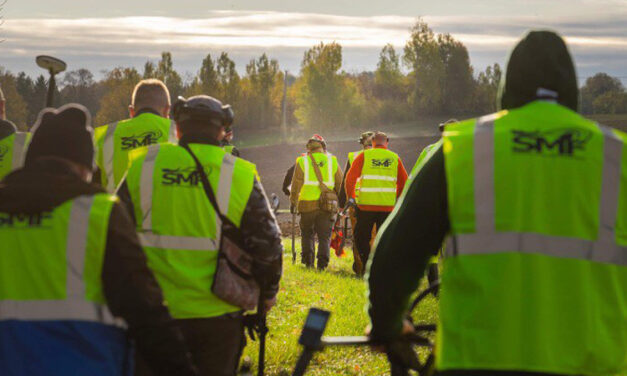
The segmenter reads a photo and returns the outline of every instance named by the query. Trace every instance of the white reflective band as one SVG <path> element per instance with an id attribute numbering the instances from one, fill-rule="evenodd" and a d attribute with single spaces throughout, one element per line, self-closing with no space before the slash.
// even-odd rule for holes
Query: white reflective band
<path id="1" fill-rule="evenodd" d="M 394 188 L 368 188 L 360 187 L 359 190 L 361 192 L 391 192 L 396 193 L 398 189 Z"/>
<path id="2" fill-rule="evenodd" d="M 627 248 L 616 244 L 612 241 L 589 241 L 581 239 L 546 235 L 534 233 L 501 232 L 489 234 L 459 234 L 455 236 L 456 246 L 455 253 L 467 255 L 476 254 L 488 254 L 510 252 L 534 253 L 563 258 L 571 258 L 618 265 L 627 266 Z"/>
<path id="3" fill-rule="evenodd" d="M 217 193 L 217 197 L 216 197 L 221 214 L 227 217 L 232 185 L 232 180 L 236 158 L 232 155 L 225 152 L 220 169 L 220 173 Z M 217 211 L 215 212 L 216 234 L 216 239 L 221 239 L 222 221 Z"/>
<path id="4" fill-rule="evenodd" d="M 366 180 L 374 180 L 389 181 L 396 182 L 397 180 L 397 178 L 392 176 L 372 175 L 363 175 L 362 174 L 361 179 Z"/>
<path id="5" fill-rule="evenodd" d="M 5 300 L 0 302 L 0 321 L 5 320 L 51 321 L 54 320 L 70 320 L 98 322 L 104 324 L 124 327 L 123 321 L 113 317 L 107 307 L 92 302 L 73 300 L 53 300 L 25 301 Z"/>
<path id="6" fill-rule="evenodd" d="M 610 128 L 603 126 L 597 125 L 604 134 L 604 157 L 602 175 L 602 182 L 600 204 L 600 219 L 599 238 L 604 237 L 614 240 L 614 230 L 617 217 L 621 174 L 622 148 L 622 142 L 613 132 Z"/>
<path id="7" fill-rule="evenodd" d="M 333 177 L 334 179 L 333 172 L 333 161 L 331 153 L 327 153 L 327 170 L 328 176 L 327 174 L 327 179 L 324 183 L 329 187 L 332 187 L 333 183 L 332 182 Z"/>
<path id="8" fill-rule="evenodd" d="M 616 265 L 627 266 L 627 247 L 616 244 L 615 237 L 615 225 L 617 216 L 620 187 L 622 152 L 622 142 L 609 128 L 598 126 L 604 136 L 603 160 L 598 237 L 596 241 L 539 234 L 535 233 L 495 232 L 494 179 L 494 116 L 478 119 L 474 133 L 473 157 L 474 167 L 474 191 L 476 234 L 456 234 L 454 241 L 454 250 L 447 250 L 446 254 L 478 254 L 512 252 L 535 253 L 564 258 L 572 258 Z"/>
<path id="9" fill-rule="evenodd" d="M 107 129 L 104 137 L 102 154 L 103 156 L 103 166 L 104 170 L 100 173 L 104 173 L 107 178 L 107 185 L 106 187 L 109 192 L 113 192 L 115 190 L 114 171 L 114 149 L 115 145 L 114 138 L 115 131 L 118 124 L 117 122 L 107 125 Z"/>
<path id="10" fill-rule="evenodd" d="M 153 144 L 148 147 L 147 152 L 142 167 L 140 181 L 140 196 L 141 212 L 143 217 L 142 222 L 142 228 L 145 230 L 152 230 L 152 202 L 154 185 L 153 178 L 155 163 L 160 148 L 160 144 Z"/>
<path id="11" fill-rule="evenodd" d="M 309 178 L 309 169 L 310 171 L 309 164 L 309 157 L 310 156 L 306 155 L 304 157 L 303 155 L 304 169 L 304 185 L 308 185 L 317 184 L 317 180 L 316 182 L 311 181 Z"/>
<path id="12" fill-rule="evenodd" d="M 170 120 L 170 124 L 168 141 L 171 143 L 177 143 L 176 128 L 176 124 L 174 120 Z"/>
<path id="13" fill-rule="evenodd" d="M 14 170 L 22 167 L 24 162 L 25 154 L 25 150 L 28 133 L 20 132 L 15 133 L 13 148 L 12 159 L 12 170 Z"/>
<path id="14" fill-rule="evenodd" d="M 62 300 L 0 300 L 0 320 L 73 320 L 90 321 L 113 325 L 121 325 L 120 321 L 113 318 L 107 307 L 93 302 L 85 301 L 85 294 L 86 290 L 84 282 L 85 255 L 87 248 L 87 240 L 89 228 L 89 219 L 94 197 L 85 195 L 73 200 L 69 218 L 66 249 L 66 298 Z"/>
<path id="15" fill-rule="evenodd" d="M 94 196 L 81 196 L 73 200 L 68 227 L 66 257 L 67 255 L 67 261 L 66 290 L 68 298 L 77 299 L 82 299 L 84 294 L 84 287 L 83 276 L 85 261 L 85 256 L 89 226 L 89 218 L 92 205 L 94 200 Z"/>
<path id="16" fill-rule="evenodd" d="M 228 212 L 231 193 L 232 181 L 236 159 L 235 157 L 228 153 L 225 153 L 222 162 L 220 169 L 220 173 L 218 186 L 217 193 L 217 199 L 218 205 L 222 214 L 226 216 Z"/>
<path id="17" fill-rule="evenodd" d="M 494 232 L 494 135 L 493 131 L 495 115 L 488 115 L 478 119 L 474 131 L 473 159 L 474 165 L 474 195 L 476 222 L 476 233 Z"/>
<path id="18" fill-rule="evenodd" d="M 162 249 L 185 250 L 212 251 L 217 251 L 218 247 L 216 240 L 211 238 L 193 237 L 162 235 L 155 234 L 151 232 L 143 232 L 138 234 L 142 246 Z"/>

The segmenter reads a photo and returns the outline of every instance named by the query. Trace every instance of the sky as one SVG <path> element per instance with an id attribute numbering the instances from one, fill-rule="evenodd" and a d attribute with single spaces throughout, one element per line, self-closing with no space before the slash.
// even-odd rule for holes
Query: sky
<path id="1" fill-rule="evenodd" d="M 40 1 L 30 0 L 7 0 L 0 12 L 4 22 L 0 29 L 0 65 L 13 72 L 24 71 L 31 75 L 41 73 L 33 58 L 40 54 L 49 54 L 67 61 L 69 70 L 88 68 L 99 78 L 103 71 L 118 66 L 134 66 L 141 70 L 147 60 L 158 61 L 161 51 L 172 51 L 175 67 L 189 80 L 198 70 L 202 60 L 209 52 L 213 57 L 225 50 L 235 61 L 240 72 L 244 71 L 247 62 L 265 52 L 278 60 L 282 68 L 298 74 L 303 53 L 316 43 L 338 41 L 343 47 L 343 69 L 350 72 L 376 69 L 379 51 L 387 43 L 392 43 L 400 53 L 410 34 L 411 27 L 420 16 L 438 33 L 449 33 L 467 46 L 476 73 L 494 62 L 505 64 L 509 51 L 525 31 L 531 28 L 553 29 L 564 35 L 575 58 L 578 74 L 581 80 L 602 71 L 618 77 L 627 85 L 627 0 L 498 0 L 378 1 L 316 0 L 304 1 L 254 0 L 224 1 L 180 0 L 165 2 L 138 0 L 77 1 L 73 0 Z"/>

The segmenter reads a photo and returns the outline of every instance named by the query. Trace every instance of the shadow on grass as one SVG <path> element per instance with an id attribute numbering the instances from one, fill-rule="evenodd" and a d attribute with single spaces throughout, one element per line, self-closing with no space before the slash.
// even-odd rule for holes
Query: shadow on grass
<path id="1" fill-rule="evenodd" d="M 357 276 L 354 272 L 344 269 L 327 269 L 323 272 L 346 278 L 362 279 L 363 278 Z"/>

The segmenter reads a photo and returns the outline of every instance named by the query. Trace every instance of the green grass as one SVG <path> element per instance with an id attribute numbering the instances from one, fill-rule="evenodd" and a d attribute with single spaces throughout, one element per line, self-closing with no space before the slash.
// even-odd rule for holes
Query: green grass
<path id="1" fill-rule="evenodd" d="M 266 375 L 291 374 L 301 349 L 297 342 L 303 324 L 309 308 L 314 307 L 321 308 L 332 312 L 325 335 L 363 335 L 368 322 L 365 306 L 366 302 L 366 291 L 364 282 L 352 275 L 352 252 L 348 251 L 346 257 L 338 258 L 331 252 L 331 261 L 327 270 L 323 272 L 307 269 L 300 264 L 300 245 L 297 245 L 297 263 L 293 265 L 291 259 L 291 243 L 287 239 L 284 243 L 286 251 L 284 262 L 284 272 L 277 304 L 269 314 L 268 323 L 270 330 L 267 338 L 266 357 Z M 364 347 L 340 348 L 328 348 L 314 356 L 307 375 L 384 375 L 389 374 L 387 361 L 384 355 L 375 353 Z M 418 316 L 425 320 L 433 321 L 437 315 L 435 300 L 428 297 Z M 258 342 L 249 341 L 244 353 L 244 357 L 250 357 L 255 368 L 257 364 Z"/>
<path id="2" fill-rule="evenodd" d="M 300 243 L 297 239 L 297 262 L 293 265 L 291 259 L 291 243 L 289 239 L 285 239 L 284 271 L 277 304 L 269 314 L 268 323 L 270 330 L 267 338 L 266 357 L 266 375 L 290 375 L 296 362 L 301 349 L 297 342 L 302 327 L 309 308 L 314 307 L 321 308 L 332 312 L 325 334 L 333 336 L 346 335 L 363 335 L 368 322 L 366 310 L 366 294 L 365 282 L 353 276 L 352 269 L 352 253 L 349 248 L 345 257 L 337 258 L 331 250 L 331 260 L 328 270 L 323 272 L 307 269 L 300 264 Z M 385 356 L 371 351 L 363 347 L 328 348 L 315 355 L 306 375 L 326 376 L 337 375 L 389 375 L 389 368 Z M 416 321 L 434 323 L 437 319 L 437 301 L 429 295 L 423 302 L 413 316 Z M 258 348 L 258 342 L 249 341 L 244 353 L 244 357 L 249 357 L 253 365 L 254 375 L 256 371 Z M 425 288 L 425 280 L 421 286 Z"/>

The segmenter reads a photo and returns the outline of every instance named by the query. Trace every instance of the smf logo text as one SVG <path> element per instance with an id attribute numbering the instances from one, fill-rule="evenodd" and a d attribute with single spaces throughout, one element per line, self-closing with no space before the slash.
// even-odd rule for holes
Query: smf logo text
<path id="1" fill-rule="evenodd" d="M 201 176 L 198 170 L 194 167 L 189 167 L 185 168 L 178 168 L 174 169 L 162 168 L 162 178 L 161 183 L 165 186 L 182 186 L 193 187 L 199 185 L 201 180 Z M 208 177 L 210 172 L 210 167 L 205 167 L 205 173 Z"/>
<path id="2" fill-rule="evenodd" d="M 579 129 L 558 129 L 547 131 L 530 131 L 512 130 L 513 151 L 521 153 L 532 153 L 544 156 L 575 156 L 577 151 L 585 150 L 586 145 L 593 135 L 590 131 Z"/>
<path id="3" fill-rule="evenodd" d="M 374 168 L 388 168 L 392 166 L 393 162 L 393 160 L 389 158 L 384 158 L 386 159 L 372 159 L 371 162 L 371 166 Z"/>
<path id="4" fill-rule="evenodd" d="M 43 227 L 46 221 L 52 219 L 52 212 L 41 212 L 43 213 L 31 214 L 16 214 L 0 213 L 0 228 L 38 228 Z"/>
<path id="5" fill-rule="evenodd" d="M 158 131 L 148 131 L 138 135 L 134 135 L 121 138 L 121 150 L 128 150 L 135 149 L 139 147 L 146 146 L 158 143 L 163 135 L 163 132 L 156 130 Z"/>

